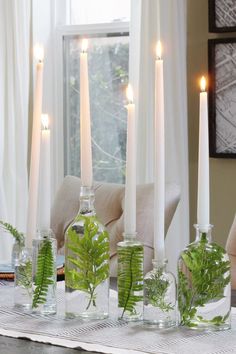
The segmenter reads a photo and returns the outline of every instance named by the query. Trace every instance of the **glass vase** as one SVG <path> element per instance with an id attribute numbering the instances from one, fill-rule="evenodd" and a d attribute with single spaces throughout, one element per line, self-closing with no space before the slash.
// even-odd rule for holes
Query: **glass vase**
<path id="1" fill-rule="evenodd" d="M 98 219 L 94 207 L 94 193 L 92 188 L 82 186 L 80 196 L 80 209 L 78 214 L 75 219 L 66 231 L 65 246 L 65 274 L 66 296 L 66 317 L 71 318 L 78 317 L 88 319 L 100 319 L 107 318 L 109 313 L 109 236 L 105 228 Z"/>
<path id="2" fill-rule="evenodd" d="M 20 242 L 16 240 L 15 241 L 12 248 L 11 259 L 11 263 L 12 269 L 14 269 L 16 264 L 17 264 L 20 258 L 21 254 L 22 251 L 25 246 L 25 244 L 24 242 Z"/>
<path id="3" fill-rule="evenodd" d="M 166 270 L 167 260 L 160 262 L 153 260 L 153 270 L 146 274 L 144 278 L 144 322 L 147 324 L 154 325 L 160 328 L 168 328 L 176 325 L 176 283 L 174 275 Z"/>
<path id="4" fill-rule="evenodd" d="M 56 264 L 57 242 L 51 230 L 40 231 L 38 239 L 33 239 L 33 287 L 32 308 L 33 312 L 39 312 L 46 315 L 51 314 L 55 314 L 57 310 L 56 297 L 57 268 Z"/>
<path id="5" fill-rule="evenodd" d="M 181 254 L 178 263 L 178 304 L 180 316 L 180 325 L 195 329 L 200 329 L 208 331 L 213 331 L 224 330 L 230 328 L 231 300 L 230 269 L 230 264 L 228 256 L 223 248 L 211 241 L 211 225 L 204 231 L 200 230 L 198 225 L 195 225 L 196 231 L 196 240 L 188 246 Z"/>
<path id="6" fill-rule="evenodd" d="M 18 256 L 15 260 L 14 265 L 15 272 L 14 285 L 14 302 L 15 306 L 20 308 L 24 310 L 30 310 L 32 302 L 32 250 L 24 247 L 21 250 Z"/>
<path id="7" fill-rule="evenodd" d="M 117 247 L 118 263 L 118 277 L 117 281 L 118 293 L 118 297 L 119 319 L 123 319 L 129 321 L 138 321 L 143 319 L 143 265 L 144 249 L 143 244 L 136 239 L 136 235 L 130 235 L 124 234 L 124 241 L 118 243 Z"/>

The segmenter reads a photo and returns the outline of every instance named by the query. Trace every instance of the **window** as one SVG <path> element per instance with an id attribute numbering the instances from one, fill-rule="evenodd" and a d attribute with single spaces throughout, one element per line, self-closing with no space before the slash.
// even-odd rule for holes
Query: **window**
<path id="1" fill-rule="evenodd" d="M 123 21 L 127 22 L 130 18 L 130 4 L 128 0 L 75 0 L 70 0 L 70 23 L 74 25 L 102 23 L 119 22 Z"/>
<path id="2" fill-rule="evenodd" d="M 98 180 L 120 183 L 124 182 L 125 170 L 126 138 L 126 130 L 127 114 L 124 105 L 125 96 L 124 92 L 128 81 L 128 58 L 129 54 L 128 37 L 127 33 L 114 33 L 105 35 L 102 34 L 90 37 L 88 54 L 89 72 L 90 98 L 93 162 L 94 180 Z M 80 36 L 64 36 L 64 152 L 64 160 L 65 174 L 70 174 L 80 176 L 80 123 L 79 114 L 80 110 L 79 93 L 80 89 L 79 84 L 79 78 Z"/>
<path id="3" fill-rule="evenodd" d="M 129 1 L 125 0 L 120 1 L 112 0 L 70 0 L 70 25 L 63 26 L 63 119 L 64 141 L 64 175 L 70 174 L 80 177 L 80 99 L 79 74 L 81 39 L 85 37 L 89 39 L 88 60 L 89 68 L 90 105 L 91 115 L 93 166 L 94 180 L 118 183 L 124 183 L 125 178 L 127 112 L 125 108 L 125 89 L 128 82 L 129 42 L 128 24 L 122 21 L 129 19 Z"/>

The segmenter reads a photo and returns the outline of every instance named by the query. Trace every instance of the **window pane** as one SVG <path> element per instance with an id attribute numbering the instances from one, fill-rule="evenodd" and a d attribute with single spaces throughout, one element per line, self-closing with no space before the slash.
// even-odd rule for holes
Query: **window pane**
<path id="1" fill-rule="evenodd" d="M 89 24 L 104 23 L 108 23 L 116 21 L 130 21 L 130 0 L 118 0 L 120 1 L 114 0 L 71 0 L 71 24 Z"/>
<path id="2" fill-rule="evenodd" d="M 120 183 L 124 182 L 125 170 L 126 138 L 127 116 L 127 112 L 124 107 L 125 95 L 125 90 L 128 80 L 128 65 L 129 47 L 128 43 L 129 37 L 126 35 L 114 35 L 106 37 L 89 38 L 88 60 L 89 66 L 90 103 L 91 113 L 92 137 L 93 164 L 94 180 Z M 64 113 L 65 149 L 65 174 L 69 174 L 80 176 L 80 122 L 79 115 L 80 109 L 79 94 L 80 90 L 79 79 L 79 72 L 81 44 L 79 36 L 75 37 L 67 36 L 64 40 L 64 105 L 65 109 Z"/>

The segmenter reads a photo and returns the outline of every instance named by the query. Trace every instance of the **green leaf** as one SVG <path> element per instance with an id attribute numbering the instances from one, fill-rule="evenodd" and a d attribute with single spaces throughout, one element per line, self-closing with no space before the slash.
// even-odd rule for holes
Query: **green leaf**
<path id="1" fill-rule="evenodd" d="M 20 232 L 10 224 L 2 221 L 0 219 L 0 225 L 3 229 L 11 234 L 19 244 L 23 246 L 25 241 L 25 239 L 24 234 Z"/>
<path id="2" fill-rule="evenodd" d="M 210 302 L 217 301 L 224 298 L 224 290 L 230 281 L 230 263 L 225 256 L 225 250 L 221 247 L 213 243 L 207 244 L 206 234 L 203 234 L 201 240 L 190 245 L 181 255 L 181 259 L 179 263 L 178 272 L 179 283 L 178 284 L 178 303 L 181 319 L 181 325 L 185 325 L 190 327 L 197 326 L 197 322 L 205 322 L 201 317 L 196 315 L 198 307 L 204 307 Z M 214 325 L 219 325 L 225 322 L 228 316 L 217 316 L 206 322 Z"/>
<path id="3" fill-rule="evenodd" d="M 169 311 L 174 309 L 174 306 L 173 306 L 165 301 L 165 298 L 168 288 L 170 284 L 169 280 L 163 278 L 163 271 L 160 267 L 155 273 L 151 273 L 150 278 L 145 279 L 144 282 L 145 300 L 152 305 L 152 306 L 157 307 L 163 311 L 164 312 L 169 312 Z"/>
<path id="4" fill-rule="evenodd" d="M 34 280 L 35 288 L 33 294 L 32 308 L 37 308 L 41 304 L 45 304 L 47 296 L 49 286 L 54 284 L 54 278 L 55 274 L 54 269 L 54 258 L 53 254 L 52 243 L 49 239 L 44 239 L 38 252 L 37 261 L 37 267 L 35 276 Z"/>
<path id="5" fill-rule="evenodd" d="M 86 311 L 91 305 L 96 306 L 96 288 L 104 281 L 109 278 L 109 236 L 107 231 L 99 232 L 99 225 L 95 216 L 80 216 L 76 219 L 77 223 L 82 221 L 83 227 L 77 230 L 72 226 L 67 229 L 66 247 L 67 253 L 65 267 L 65 282 L 67 287 L 76 290 L 81 290 L 89 295 L 89 299 Z M 76 231 L 81 230 L 83 233 Z"/>
<path id="6" fill-rule="evenodd" d="M 143 296 L 141 295 L 143 290 L 143 245 L 132 245 L 130 246 L 122 247 L 118 247 L 118 306 L 123 309 L 121 317 L 122 319 L 126 311 L 127 311 L 132 315 L 136 313 L 136 308 L 137 303 L 143 300 Z"/>

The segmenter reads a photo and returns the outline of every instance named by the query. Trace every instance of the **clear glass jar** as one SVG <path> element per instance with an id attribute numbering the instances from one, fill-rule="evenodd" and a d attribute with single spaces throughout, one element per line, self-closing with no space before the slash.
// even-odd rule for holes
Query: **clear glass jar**
<path id="1" fill-rule="evenodd" d="M 118 297 L 119 319 L 123 319 L 129 321 L 138 321 L 143 319 L 143 265 L 144 249 L 143 244 L 136 239 L 136 235 L 130 235 L 124 234 L 124 241 L 117 243 L 118 267 L 118 277 L 117 281 L 118 293 Z"/>
<path id="2" fill-rule="evenodd" d="M 52 231 L 50 230 L 42 230 L 39 234 L 39 238 L 33 240 L 33 289 L 32 308 L 33 312 L 39 312 L 46 315 L 49 314 L 55 314 L 57 310 L 56 295 L 57 269 L 56 262 L 57 246 L 57 242 Z"/>
<path id="3" fill-rule="evenodd" d="M 97 218 L 94 207 L 94 193 L 92 188 L 82 186 L 80 196 L 80 209 L 78 214 L 75 219 L 66 231 L 65 244 L 65 275 L 66 297 L 66 317 L 71 318 L 78 317 L 90 319 L 100 319 L 107 318 L 109 314 L 109 236 L 105 228 Z"/>
<path id="4" fill-rule="evenodd" d="M 30 310 L 32 302 L 32 250 L 28 248 L 22 248 L 19 255 L 15 260 L 15 265 L 14 294 L 14 302 L 15 306 L 23 309 L 24 310 Z"/>
<path id="5" fill-rule="evenodd" d="M 230 328 L 231 302 L 230 268 L 230 264 L 228 256 L 222 247 L 211 241 L 211 225 L 204 231 L 200 230 L 198 225 L 195 225 L 196 231 L 196 240 L 188 246 L 181 254 L 178 263 L 178 304 L 180 316 L 180 325 L 195 329 L 200 329 L 208 331 L 216 331 Z"/>
<path id="6" fill-rule="evenodd" d="M 11 259 L 11 263 L 12 269 L 14 269 L 16 264 L 17 264 L 20 258 L 21 254 L 22 251 L 25 246 L 25 244 L 24 242 L 20 242 L 16 240 L 15 240 L 12 248 Z"/>
<path id="7" fill-rule="evenodd" d="M 176 283 L 174 275 L 166 270 L 167 260 L 164 260 L 164 262 L 158 262 L 157 260 L 153 260 L 153 270 L 146 274 L 144 278 L 144 322 L 147 324 L 154 325 L 160 328 L 168 328 L 176 325 Z"/>

